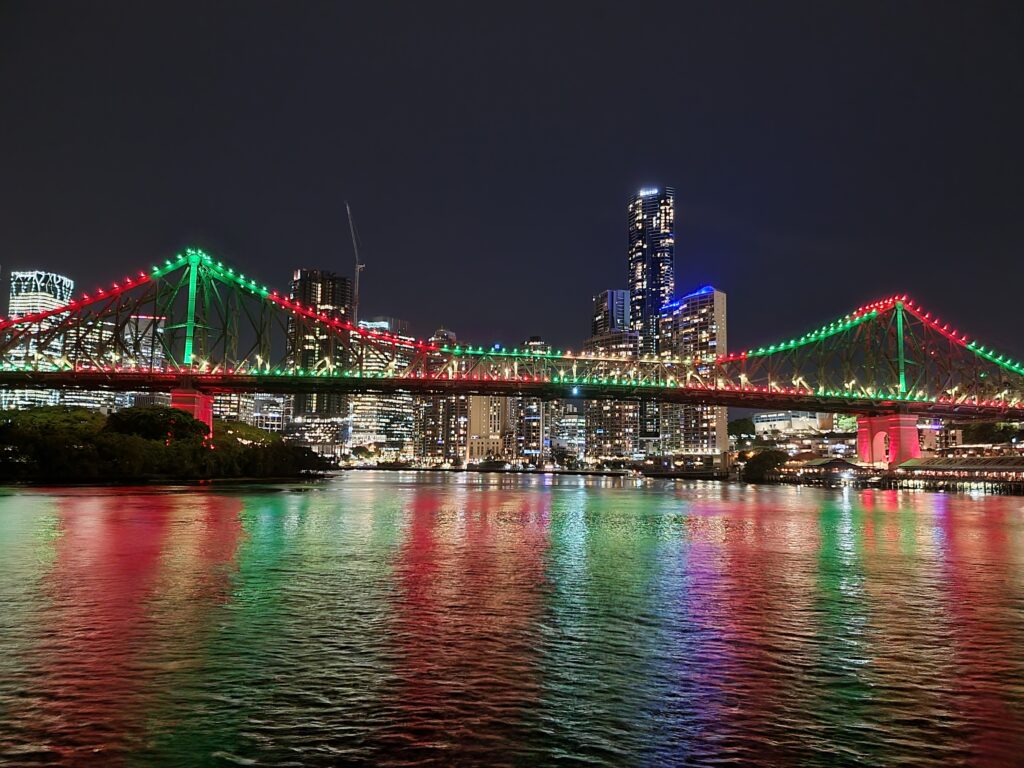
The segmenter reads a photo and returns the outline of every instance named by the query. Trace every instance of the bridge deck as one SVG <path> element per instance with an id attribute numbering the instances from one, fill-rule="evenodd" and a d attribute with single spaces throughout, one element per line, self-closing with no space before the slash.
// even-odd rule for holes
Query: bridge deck
<path id="1" fill-rule="evenodd" d="M 902 400 L 885 398 L 873 399 L 771 391 L 632 385 L 628 383 L 611 384 L 571 383 L 526 380 L 372 377 L 273 375 L 251 375 L 232 373 L 66 371 L 62 372 L 0 371 L 0 389 L 29 388 L 166 392 L 183 389 L 195 389 L 208 394 L 242 393 L 295 394 L 315 393 L 354 394 L 401 392 L 420 395 L 485 395 L 537 397 L 546 400 L 564 399 L 583 400 L 646 400 L 667 403 L 878 415 L 900 413 L 949 418 L 982 419 L 1024 419 L 1024 409 L 984 404 Z"/>

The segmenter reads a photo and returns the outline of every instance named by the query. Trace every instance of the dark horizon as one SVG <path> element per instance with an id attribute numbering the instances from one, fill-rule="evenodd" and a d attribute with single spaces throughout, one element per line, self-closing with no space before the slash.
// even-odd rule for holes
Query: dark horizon
<path id="1" fill-rule="evenodd" d="M 364 250 L 361 315 L 402 316 L 421 337 L 443 325 L 474 344 L 517 343 L 534 334 L 562 347 L 576 347 L 589 330 L 591 296 L 607 288 L 626 288 L 626 202 L 640 186 L 676 188 L 676 283 L 679 296 L 709 282 L 728 293 L 730 349 L 768 343 L 802 333 L 878 297 L 905 292 L 973 337 L 1019 358 L 1024 352 L 1011 314 L 1024 273 L 1024 201 L 1024 8 L 1016 4 L 821 7 L 811 4 L 644 7 L 657 22 L 637 23 L 627 8 L 595 3 L 582 15 L 563 8 L 518 7 L 514 15 L 462 4 L 439 7 L 235 4 L 155 6 L 8 4 L 0 8 L 0 81 L 8 116 L 0 125 L 5 180 L 0 207 L 3 269 L 40 268 L 66 273 L 85 291 L 195 245 L 284 290 L 294 267 L 320 267 L 351 275 L 353 259 L 343 201 L 351 201 Z"/>

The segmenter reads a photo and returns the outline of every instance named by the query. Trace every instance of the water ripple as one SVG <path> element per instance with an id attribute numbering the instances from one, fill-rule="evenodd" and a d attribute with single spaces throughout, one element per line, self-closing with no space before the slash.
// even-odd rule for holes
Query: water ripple
<path id="1" fill-rule="evenodd" d="M 358 474 L 315 489 L 44 491 L 0 496 L 0 764 L 11 765 L 742 765 L 1016 766 L 1024 749 L 1024 512 L 1020 500 L 869 491 L 858 493 L 665 482 L 626 487 L 621 481 Z"/>

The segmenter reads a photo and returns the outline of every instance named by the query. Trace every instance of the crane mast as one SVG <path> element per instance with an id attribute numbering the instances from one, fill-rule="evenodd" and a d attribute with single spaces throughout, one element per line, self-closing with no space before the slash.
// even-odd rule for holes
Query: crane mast
<path id="1" fill-rule="evenodd" d="M 355 266 L 353 286 L 353 296 L 352 303 L 351 322 L 353 326 L 358 326 L 359 289 L 360 281 L 360 273 L 365 268 L 365 264 L 361 263 L 359 254 L 357 237 L 355 229 L 354 222 L 349 203 L 345 201 L 347 215 L 355 258 Z"/>

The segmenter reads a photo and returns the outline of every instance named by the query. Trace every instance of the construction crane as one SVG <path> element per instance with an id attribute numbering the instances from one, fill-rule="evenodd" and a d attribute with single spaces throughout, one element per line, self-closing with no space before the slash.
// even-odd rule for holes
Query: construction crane
<path id="1" fill-rule="evenodd" d="M 365 264 L 361 263 L 359 254 L 358 243 L 354 222 L 350 206 L 346 199 L 345 203 L 350 231 L 355 257 L 355 265 L 351 319 L 352 325 L 357 327 L 358 323 L 359 291 L 360 275 L 361 271 L 365 268 Z"/>

